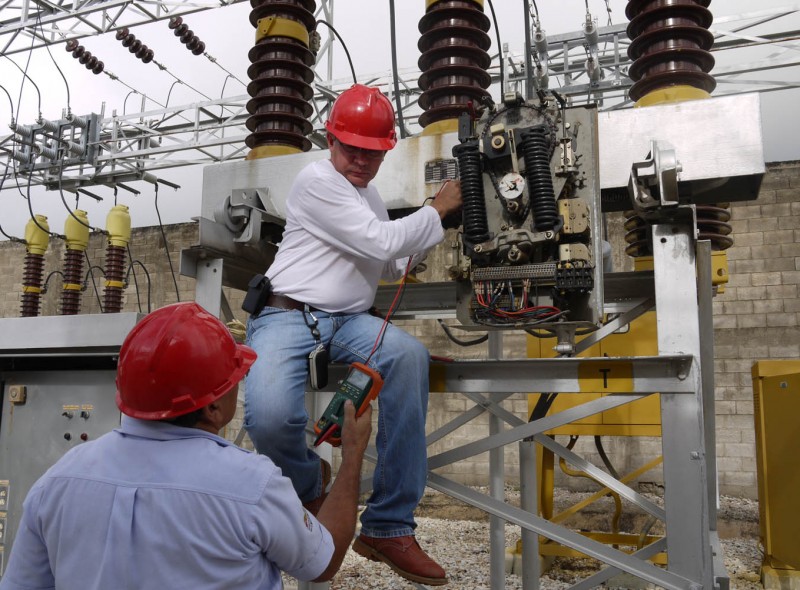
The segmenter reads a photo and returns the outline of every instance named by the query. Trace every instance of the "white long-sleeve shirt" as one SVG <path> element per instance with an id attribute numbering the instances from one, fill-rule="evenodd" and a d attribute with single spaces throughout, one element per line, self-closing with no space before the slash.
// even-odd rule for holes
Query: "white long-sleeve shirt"
<path id="1" fill-rule="evenodd" d="M 396 280 L 402 276 L 410 256 L 424 253 L 443 239 L 444 233 L 438 213 L 433 207 L 425 206 L 408 216 L 392 221 L 375 187 L 357 188 L 338 172 L 329 160 L 321 160 L 310 164 L 300 171 L 291 188 L 287 201 L 286 226 L 278 252 L 267 273 L 274 291 L 328 312 L 362 312 L 372 307 L 379 279 Z"/>

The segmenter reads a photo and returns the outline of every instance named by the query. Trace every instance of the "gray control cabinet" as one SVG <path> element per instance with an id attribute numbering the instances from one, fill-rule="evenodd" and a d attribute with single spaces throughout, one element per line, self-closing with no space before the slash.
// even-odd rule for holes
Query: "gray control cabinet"
<path id="1" fill-rule="evenodd" d="M 115 383 L 117 354 L 126 335 L 140 318 L 140 313 L 119 314 L 0 319 L 0 389 L 2 393 L 0 413 L 0 577 L 4 571 L 21 518 L 23 502 L 30 488 L 43 473 L 73 447 L 96 439 L 120 425 L 120 414 L 115 402 Z"/>

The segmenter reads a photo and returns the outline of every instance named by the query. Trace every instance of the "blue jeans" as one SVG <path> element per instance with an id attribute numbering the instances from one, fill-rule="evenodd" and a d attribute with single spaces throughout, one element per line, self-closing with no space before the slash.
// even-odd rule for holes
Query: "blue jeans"
<path id="1" fill-rule="evenodd" d="M 378 398 L 376 445 L 378 459 L 373 478 L 373 490 L 361 519 L 362 533 L 368 536 L 388 538 L 413 534 L 416 525 L 413 514 L 426 486 L 427 466 L 425 424 L 429 391 L 428 375 L 430 355 L 424 345 L 403 330 L 389 324 L 381 346 L 370 359 L 369 366 L 379 371 L 385 382 Z M 306 446 L 305 430 L 309 417 L 305 408 L 305 395 L 308 374 L 307 357 L 316 345 L 302 311 L 266 307 L 259 316 L 248 321 L 247 343 L 257 351 L 258 357 L 246 377 L 245 427 L 258 452 L 269 456 L 292 482 L 299 497 L 305 503 L 318 497 L 322 490 L 319 457 Z M 372 349 L 384 320 L 365 313 L 346 314 L 315 311 L 322 342 L 328 347 L 331 360 L 339 363 L 364 362 Z"/>

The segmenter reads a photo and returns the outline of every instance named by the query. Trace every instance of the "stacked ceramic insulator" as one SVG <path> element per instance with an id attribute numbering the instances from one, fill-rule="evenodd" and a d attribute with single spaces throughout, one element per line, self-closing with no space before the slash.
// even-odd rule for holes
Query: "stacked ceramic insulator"
<path id="1" fill-rule="evenodd" d="M 246 145 L 252 149 L 247 159 L 308 150 L 312 147 L 306 136 L 312 128 L 308 120 L 313 110 L 309 102 L 313 95 L 312 89 L 314 56 L 309 48 L 311 32 L 317 27 L 314 15 L 316 8 L 315 0 L 251 0 L 250 22 L 256 29 L 256 44 L 248 53 L 252 65 L 247 70 L 251 81 L 247 89 L 251 99 L 246 106 L 250 115 L 246 124 L 251 133 L 246 139 Z"/>
<path id="2" fill-rule="evenodd" d="M 42 287 L 42 282 L 44 266 L 44 255 L 27 252 L 25 258 L 24 264 L 23 287 L 23 292 L 21 296 L 21 317 L 34 317 L 39 316 Z"/>
<path id="3" fill-rule="evenodd" d="M 483 0 L 441 0 L 428 3 L 426 13 L 419 22 L 420 37 L 418 47 L 422 54 L 417 63 L 422 73 L 418 82 L 423 91 L 418 104 L 426 111 L 419 118 L 420 125 L 425 128 L 432 123 L 448 119 L 457 119 L 461 114 L 470 110 L 470 104 L 477 106 L 489 96 L 486 90 L 492 81 L 487 71 L 491 61 L 487 51 L 491 44 L 487 31 L 490 25 L 488 17 L 483 13 Z"/>
<path id="4" fill-rule="evenodd" d="M 154 57 L 154 52 L 139 40 L 125 27 L 116 32 L 116 39 L 122 42 L 123 47 L 125 47 L 139 59 L 144 63 L 150 63 Z"/>
<path id="5" fill-rule="evenodd" d="M 64 256 L 63 279 L 63 286 L 61 300 L 61 315 L 75 315 L 79 313 L 82 293 L 81 289 L 83 265 L 84 251 L 76 249 L 72 249 L 68 247 L 65 252 Z"/>
<path id="6" fill-rule="evenodd" d="M 106 284 L 103 295 L 103 311 L 106 313 L 116 313 L 120 312 L 122 308 L 123 292 L 123 281 L 125 277 L 125 248 L 109 244 L 106 253 L 106 261 L 105 272 Z"/>
<path id="7" fill-rule="evenodd" d="M 629 0 L 626 9 L 626 16 L 631 20 L 626 31 L 631 41 L 628 51 L 629 57 L 635 60 L 629 71 L 630 78 L 636 82 L 629 92 L 632 99 L 637 101 L 652 91 L 678 85 L 690 86 L 709 93 L 714 90 L 716 83 L 710 72 L 716 62 L 710 51 L 714 41 L 714 35 L 708 30 L 714 18 L 707 8 L 712 0 Z"/>
<path id="8" fill-rule="evenodd" d="M 200 55 L 204 53 L 206 47 L 204 42 L 199 39 L 183 20 L 181 16 L 174 16 L 170 18 L 168 26 L 186 47 L 189 50 L 195 55 Z"/>
<path id="9" fill-rule="evenodd" d="M 66 43 L 65 50 L 71 53 L 74 58 L 78 59 L 80 63 L 97 75 L 103 72 L 104 68 L 104 63 L 98 59 L 90 52 L 76 40 L 72 39 Z"/>

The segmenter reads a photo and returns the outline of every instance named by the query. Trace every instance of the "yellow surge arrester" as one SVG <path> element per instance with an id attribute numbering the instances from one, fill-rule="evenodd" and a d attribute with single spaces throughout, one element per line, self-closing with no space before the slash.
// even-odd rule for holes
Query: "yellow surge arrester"
<path id="1" fill-rule="evenodd" d="M 42 255 L 46 252 L 49 242 L 49 227 L 47 217 L 43 215 L 35 215 L 35 219 L 30 219 L 26 225 L 24 239 L 25 237 L 26 247 L 27 251 L 33 254 Z"/>

